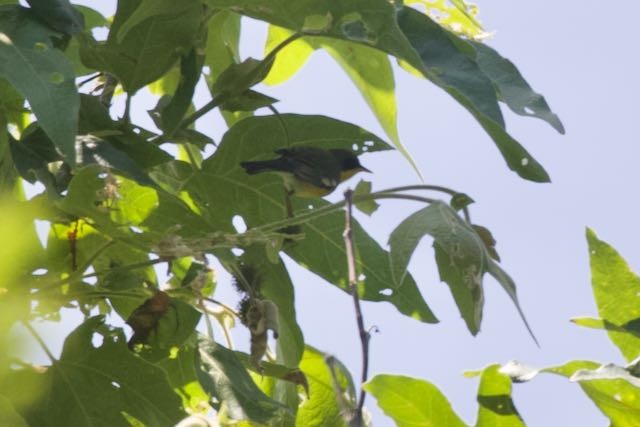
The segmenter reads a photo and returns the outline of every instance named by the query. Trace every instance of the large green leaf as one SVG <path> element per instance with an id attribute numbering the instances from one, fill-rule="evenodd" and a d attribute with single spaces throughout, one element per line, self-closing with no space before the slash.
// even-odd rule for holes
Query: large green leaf
<path id="1" fill-rule="evenodd" d="M 439 427 L 443 426 L 452 427 L 462 427 L 466 425 L 453 410 L 449 401 L 436 386 L 426 381 L 404 376 L 397 375 L 379 374 L 364 384 L 364 389 L 377 399 L 378 404 L 387 415 L 393 419 L 398 427 Z"/>
<path id="2" fill-rule="evenodd" d="M 613 247 L 598 238 L 592 230 L 587 229 L 587 237 L 589 248 L 593 291 L 599 314 L 602 319 L 621 328 L 631 328 L 640 322 L 640 307 L 637 302 L 640 286 L 640 278 L 631 270 L 626 262 Z M 640 336 L 622 331 L 609 329 L 607 332 L 611 340 L 619 349 L 627 361 L 633 360 L 640 355 Z"/>
<path id="3" fill-rule="evenodd" d="M 417 172 L 417 166 L 409 153 L 400 140 L 397 128 L 397 108 L 395 94 L 395 85 L 393 73 L 387 54 L 378 50 L 366 46 L 337 39 L 312 37 L 298 39 L 289 45 L 278 54 L 271 71 L 267 78 L 267 83 L 274 84 L 283 82 L 292 76 L 305 62 L 314 49 L 324 48 L 344 70 L 359 90 L 370 108 L 395 146 L 411 163 Z M 270 25 L 265 51 L 269 52 L 293 34 L 293 31 Z"/>
<path id="4" fill-rule="evenodd" d="M 511 169 L 526 179 L 538 182 L 548 182 L 549 177 L 543 167 L 514 139 L 506 132 L 504 120 L 497 101 L 496 91 L 491 80 L 487 77 L 476 62 L 465 53 L 465 41 L 459 40 L 456 44 L 452 40 L 455 36 L 449 33 L 425 15 L 410 8 L 403 8 L 398 13 L 398 24 L 413 47 L 420 55 L 420 63 L 408 62 L 422 72 L 426 77 L 445 90 L 467 109 L 468 109 L 494 141 Z"/>
<path id="5" fill-rule="evenodd" d="M 288 412 L 287 408 L 265 395 L 256 385 L 234 352 L 218 344 L 203 336 L 199 336 L 198 342 L 201 370 L 198 374 L 203 388 L 218 399 L 225 407 L 230 418 L 234 420 L 249 420 L 264 424 L 270 422 L 277 424 Z"/>
<path id="6" fill-rule="evenodd" d="M 514 281 L 491 258 L 489 251 L 482 238 L 472 226 L 458 215 L 450 206 L 443 202 L 436 201 L 429 206 L 416 212 L 404 220 L 391 234 L 389 239 L 390 251 L 390 263 L 394 286 L 398 289 L 402 288 L 410 259 L 421 239 L 426 235 L 433 236 L 436 259 L 441 279 L 448 284 L 470 332 L 475 335 L 479 331 L 484 303 L 483 278 L 485 273 L 492 275 L 508 294 L 514 303 L 527 329 L 535 341 L 534 336 L 518 302 Z"/>
<path id="7" fill-rule="evenodd" d="M 275 116 L 247 118 L 227 131 L 215 154 L 203 162 L 202 170 L 195 173 L 185 187 L 199 207 L 204 218 L 218 230 L 233 230 L 230 223 L 235 214 L 241 216 L 249 228 L 283 219 L 286 212 L 282 180 L 273 174 L 248 176 L 239 165 L 241 161 L 261 159 L 274 156 L 273 151 L 287 145 L 280 120 Z M 358 254 L 358 270 L 367 277 L 360 289 L 361 297 L 367 300 L 391 302 L 403 313 L 422 321 L 435 322 L 435 318 L 421 296 L 411 276 L 406 275 L 403 286 L 391 290 L 392 280 L 390 271 L 386 268 L 388 255 L 356 222 L 354 230 Z M 344 290 L 348 290 L 345 252 L 342 234 L 345 219 L 339 211 L 307 222 L 303 228 L 306 238 L 288 247 L 287 252 L 297 262 Z M 291 146 L 310 146 L 351 149 L 355 146 L 361 150 L 366 147 L 368 152 L 388 149 L 388 145 L 374 135 L 348 123 L 320 116 L 303 116 L 287 114 L 281 116 L 287 129 Z M 300 212 L 327 206 L 327 201 L 315 200 L 294 200 L 294 208 Z"/>
<path id="8" fill-rule="evenodd" d="M 83 35 L 80 53 L 84 64 L 89 67 L 114 74 L 122 83 L 126 91 L 132 94 L 145 85 L 156 80 L 170 69 L 181 55 L 192 48 L 199 30 L 202 17 L 202 4 L 196 0 L 181 1 L 178 11 L 168 10 L 164 13 L 148 17 L 129 29 L 120 40 L 119 36 L 120 30 L 134 14 L 142 0 L 120 1 L 118 3 L 118 9 L 106 42 L 98 43 L 88 35 Z"/>
<path id="9" fill-rule="evenodd" d="M 560 133 L 564 135 L 564 128 L 558 116 L 552 112 L 544 97 L 534 91 L 524 79 L 519 71 L 512 62 L 502 56 L 492 48 L 482 43 L 473 43 L 477 53 L 476 60 L 481 70 L 489 77 L 496 87 L 501 100 L 505 102 L 511 110 L 520 115 L 536 117 L 547 122 Z"/>
<path id="10" fill-rule="evenodd" d="M 283 0 L 274 1 L 260 0 L 207 0 L 212 7 L 229 8 L 237 12 L 292 30 L 318 36 L 326 36 L 367 45 L 393 55 L 409 64 L 446 91 L 471 112 L 494 141 L 511 169 L 524 178 L 538 182 L 548 182 L 549 177 L 541 165 L 515 140 L 506 131 L 495 88 L 492 82 L 468 53 L 474 49 L 463 40 L 448 32 L 427 16 L 409 7 L 396 8 L 389 2 L 382 0 L 369 1 L 359 0 L 338 3 L 308 0 L 296 2 L 296 8 L 290 7 L 290 3 Z"/>
<path id="11" fill-rule="evenodd" d="M 18 6 L 8 5 L 0 7 L 0 75 L 8 80 L 28 101 L 41 126 L 54 143 L 59 151 L 72 163 L 75 159 L 75 137 L 77 129 L 79 101 L 73 68 L 63 53 L 53 47 L 52 38 L 59 34 L 39 22 L 30 10 Z"/>
<path id="12" fill-rule="evenodd" d="M 241 24 L 241 16 L 233 12 L 225 10 L 218 10 L 209 21 L 206 48 L 205 64 L 208 68 L 208 73 L 204 73 L 212 96 L 218 95 L 214 88 L 214 84 L 222 72 L 227 69 L 230 65 L 240 62 L 239 44 L 240 40 Z M 228 126 L 230 126 L 243 118 L 251 116 L 253 113 L 243 112 L 232 112 L 223 111 L 222 114 Z"/>
<path id="13" fill-rule="evenodd" d="M 70 334 L 65 341 L 61 357 L 50 366 L 42 379 L 46 388 L 41 399 L 30 408 L 26 417 L 31 425 L 64 425 L 129 426 L 130 417 L 146 425 L 173 425 L 186 415 L 180 408 L 180 400 L 170 386 L 165 373 L 159 368 L 141 359 L 128 350 L 122 334 L 115 331 L 105 331 L 102 315 L 89 319 Z M 102 339 L 102 344 L 93 344 L 92 340 L 96 331 Z M 15 387 L 19 389 L 23 386 L 16 382 Z"/>
<path id="14" fill-rule="evenodd" d="M 350 374 L 343 364 L 333 357 L 329 360 L 333 367 L 335 375 L 335 381 L 332 375 L 327 359 L 327 355 L 309 346 L 305 350 L 300 366 L 309 381 L 309 393 L 301 402 L 298 412 L 295 425 L 299 427 L 314 426 L 346 426 L 342 411 L 344 409 L 353 409 L 356 404 L 356 396 L 354 384 Z M 342 406 L 338 399 L 343 400 Z M 333 384 L 337 380 L 339 384 Z M 341 389 L 339 393 L 336 388 Z"/>
<path id="15" fill-rule="evenodd" d="M 526 427 L 520 416 L 515 406 L 511 397 L 512 387 L 511 379 L 506 374 L 499 372 L 500 365 L 491 365 L 483 370 L 480 380 L 477 398 L 479 405 L 478 415 L 476 427 Z"/>

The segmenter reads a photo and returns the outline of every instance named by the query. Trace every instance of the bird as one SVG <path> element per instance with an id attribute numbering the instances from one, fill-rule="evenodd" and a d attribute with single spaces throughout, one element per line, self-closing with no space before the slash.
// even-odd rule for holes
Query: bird
<path id="1" fill-rule="evenodd" d="M 248 174 L 252 175 L 264 172 L 275 172 L 283 178 L 287 194 L 303 198 L 314 198 L 326 196 L 335 190 L 339 184 L 359 172 L 372 172 L 361 165 L 357 155 L 350 150 L 340 149 L 325 149 L 314 147 L 294 147 L 275 150 L 280 157 L 262 161 L 246 161 L 239 163 Z"/>

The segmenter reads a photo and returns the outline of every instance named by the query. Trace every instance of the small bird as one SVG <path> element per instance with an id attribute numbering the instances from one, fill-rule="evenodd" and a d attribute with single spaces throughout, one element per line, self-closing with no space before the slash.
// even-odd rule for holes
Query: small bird
<path id="1" fill-rule="evenodd" d="M 361 165 L 358 158 L 352 151 L 343 149 L 324 149 L 313 147 L 295 147 L 293 148 L 282 148 L 274 151 L 281 156 L 275 159 L 260 161 L 247 161 L 239 163 L 249 175 L 265 172 L 275 172 L 282 176 L 288 195 L 294 195 L 298 197 L 309 198 L 322 197 L 331 193 L 342 182 L 359 172 L 372 172 Z"/>

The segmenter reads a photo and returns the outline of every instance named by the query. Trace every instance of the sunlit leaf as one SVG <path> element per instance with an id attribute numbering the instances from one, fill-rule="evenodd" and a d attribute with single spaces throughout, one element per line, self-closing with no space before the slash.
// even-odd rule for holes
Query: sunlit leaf
<path id="1" fill-rule="evenodd" d="M 640 297 L 640 278 L 631 270 L 626 262 L 613 247 L 598 238 L 591 229 L 587 229 L 587 238 L 589 245 L 592 285 L 595 299 L 600 317 L 607 322 L 625 329 L 632 328 L 640 322 L 640 304 L 638 304 Z M 640 353 L 640 336 L 609 329 L 607 333 L 612 342 L 618 347 L 627 361 L 635 359 Z"/>
<path id="2" fill-rule="evenodd" d="M 525 425 L 517 410 L 511 397 L 512 387 L 511 379 L 506 375 L 499 371 L 499 365 L 491 365 L 483 370 L 480 380 L 477 398 L 479 405 L 476 427 L 524 427 Z"/>
<path id="3" fill-rule="evenodd" d="M 404 376 L 397 375 L 379 374 L 364 384 L 364 389 L 375 397 L 380 408 L 400 427 L 422 426 L 427 427 L 437 427 L 441 426 L 462 427 L 466 425 L 453 410 L 449 401 L 435 385 L 426 381 Z"/>

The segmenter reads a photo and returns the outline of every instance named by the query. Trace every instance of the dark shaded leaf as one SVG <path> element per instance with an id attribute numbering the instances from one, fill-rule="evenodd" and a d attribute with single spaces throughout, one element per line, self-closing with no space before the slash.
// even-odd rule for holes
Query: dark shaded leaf
<path id="1" fill-rule="evenodd" d="M 451 40 L 453 36 L 425 15 L 413 9 L 406 7 L 398 11 L 398 24 L 415 50 L 420 54 L 420 64 L 409 62 L 420 70 L 432 81 L 446 91 L 471 112 L 494 141 L 511 169 L 526 179 L 537 182 L 549 182 L 549 176 L 541 165 L 514 139 L 506 132 L 504 120 L 498 104 L 493 82 L 485 75 L 476 62 L 469 57 L 459 46 Z M 461 39 L 459 43 L 465 43 Z"/>
<path id="2" fill-rule="evenodd" d="M 80 32 L 84 29 L 84 18 L 82 14 L 74 8 L 68 0 L 26 0 L 31 7 L 37 17 L 56 31 L 70 35 Z"/>
<path id="3" fill-rule="evenodd" d="M 40 125 L 69 163 L 75 161 L 75 136 L 77 131 L 79 99 L 75 83 L 75 76 L 71 65 L 63 53 L 55 49 L 51 40 L 57 33 L 37 21 L 30 10 L 17 6 L 0 6 L 0 31 L 5 39 L 0 45 L 0 75 L 8 80 L 28 101 Z"/>
<path id="4" fill-rule="evenodd" d="M 114 169 L 133 179 L 142 185 L 146 185 L 152 187 L 157 187 L 157 184 L 125 153 L 114 147 L 109 141 L 98 138 L 91 135 L 84 135 L 77 137 L 77 144 L 78 160 L 81 165 L 88 165 L 94 163 L 101 166 Z"/>
<path id="5" fill-rule="evenodd" d="M 196 0 L 181 1 L 176 7 L 145 19 L 127 31 L 123 37 L 119 37 L 119 31 L 141 4 L 142 0 L 118 1 L 118 8 L 106 42 L 100 44 L 88 35 L 82 33 L 80 54 L 84 64 L 91 68 L 112 73 L 121 81 L 126 91 L 132 94 L 145 85 L 154 81 L 167 72 L 179 58 L 181 53 L 189 51 L 193 46 L 197 37 L 202 17 L 202 4 Z"/>
<path id="6" fill-rule="evenodd" d="M 274 98 L 252 90 L 248 90 L 224 102 L 220 107 L 224 110 L 233 112 L 240 111 L 254 111 L 259 108 L 266 107 L 278 102 L 278 100 Z"/>
<path id="7" fill-rule="evenodd" d="M 42 399 L 33 405 L 26 416 L 30 425 L 63 425 L 130 426 L 125 414 L 147 425 L 173 425 L 186 415 L 180 408 L 180 400 L 170 386 L 164 371 L 134 355 L 128 350 L 121 332 L 105 330 L 102 315 L 89 319 L 72 332 L 66 339 L 60 359 L 54 363 L 41 378 L 43 390 Z M 102 338 L 102 344 L 93 346 L 92 339 L 95 333 Z M 22 388 L 25 384 L 15 383 L 15 387 Z M 96 394 L 102 398 L 96 399 Z"/>
<path id="8" fill-rule="evenodd" d="M 485 44 L 471 41 L 477 52 L 476 61 L 482 72 L 489 77 L 496 87 L 501 100 L 505 102 L 511 110 L 520 115 L 540 118 L 548 123 L 561 134 L 566 133 L 558 116 L 552 112 L 544 97 L 534 91 L 524 79 L 513 63 Z"/>
<path id="9" fill-rule="evenodd" d="M 227 407 L 229 418 L 236 420 L 250 420 L 256 422 L 277 425 L 277 420 L 281 420 L 288 412 L 287 408 L 265 395 L 256 385 L 234 352 L 220 345 L 201 335 L 198 339 L 200 369 L 198 373 L 202 387 Z"/>
<path id="10" fill-rule="evenodd" d="M 268 73 L 273 63 L 273 58 L 270 60 L 259 60 L 252 58 L 248 58 L 239 63 L 232 63 L 221 73 L 213 85 L 212 90 L 220 96 L 222 96 L 226 99 L 231 99 L 244 93 L 251 87 L 262 81 Z"/>
<path id="11" fill-rule="evenodd" d="M 191 104 L 196 85 L 200 77 L 204 59 L 202 55 L 197 54 L 196 50 L 192 49 L 188 54 L 182 56 L 181 60 L 180 71 L 181 77 L 177 88 L 170 100 L 159 112 L 160 116 L 161 129 L 171 135 L 177 128 Z"/>

